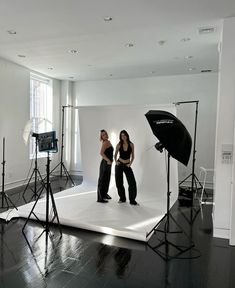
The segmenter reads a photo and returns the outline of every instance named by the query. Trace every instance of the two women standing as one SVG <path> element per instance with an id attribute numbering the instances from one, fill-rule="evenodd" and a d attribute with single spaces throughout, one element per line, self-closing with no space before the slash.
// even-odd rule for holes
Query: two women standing
<path id="1" fill-rule="evenodd" d="M 121 130 L 119 137 L 119 142 L 116 147 L 115 155 L 114 156 L 116 164 L 115 169 L 115 179 L 119 197 L 119 203 L 123 203 L 126 202 L 126 198 L 124 185 L 123 180 L 123 174 L 125 174 L 128 183 L 129 199 L 131 205 L 139 205 L 135 200 L 137 194 L 137 190 L 135 178 L 132 170 L 131 165 L 134 160 L 134 144 L 130 140 L 128 133 L 124 130 Z M 97 202 L 108 203 L 107 199 L 111 199 L 112 198 L 107 194 L 109 186 L 111 171 L 111 167 L 113 159 L 113 149 L 112 145 L 108 139 L 108 135 L 105 130 L 101 130 L 100 134 L 102 143 L 100 154 L 103 158 L 100 165 L 100 173 L 98 183 L 98 192 L 97 190 L 98 197 Z"/>

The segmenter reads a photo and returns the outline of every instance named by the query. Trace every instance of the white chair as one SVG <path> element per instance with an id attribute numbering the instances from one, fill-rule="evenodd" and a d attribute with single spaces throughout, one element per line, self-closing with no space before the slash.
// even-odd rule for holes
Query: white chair
<path id="1" fill-rule="evenodd" d="M 203 199 L 205 190 L 205 186 L 207 178 L 208 173 L 214 173 L 215 170 L 210 168 L 200 167 L 200 169 L 199 178 L 202 184 L 202 187 L 200 199 L 199 198 L 200 204 L 206 204 L 213 205 L 214 203 L 215 202 L 209 201 L 204 201 Z"/>

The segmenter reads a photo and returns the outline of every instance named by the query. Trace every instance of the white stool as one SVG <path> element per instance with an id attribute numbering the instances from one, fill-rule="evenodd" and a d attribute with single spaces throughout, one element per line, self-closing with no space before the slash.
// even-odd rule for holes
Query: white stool
<path id="1" fill-rule="evenodd" d="M 200 204 L 209 204 L 213 205 L 214 203 L 215 202 L 203 201 L 204 191 L 205 193 L 205 187 L 207 175 L 209 173 L 214 173 L 214 171 L 216 170 L 207 168 L 201 167 L 200 166 L 200 170 L 199 179 L 203 181 L 201 181 L 202 183 L 202 189 L 200 199 Z M 202 178 L 203 176 L 203 180 Z"/>

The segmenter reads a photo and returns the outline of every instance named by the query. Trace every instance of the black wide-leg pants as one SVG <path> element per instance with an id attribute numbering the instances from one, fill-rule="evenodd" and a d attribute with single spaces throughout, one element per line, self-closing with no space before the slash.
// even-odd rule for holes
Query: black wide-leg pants
<path id="1" fill-rule="evenodd" d="M 107 164 L 107 161 L 103 159 L 100 164 L 99 177 L 98 182 L 97 197 L 97 201 L 99 201 L 103 200 L 106 195 L 107 195 L 109 187 L 111 172 L 111 165 Z"/>
<path id="2" fill-rule="evenodd" d="M 128 184 L 129 198 L 130 202 L 134 202 L 137 195 L 137 191 L 136 182 L 132 168 L 127 166 L 127 165 L 120 163 L 120 164 L 115 166 L 115 176 L 116 186 L 118 191 L 118 195 L 119 195 L 121 201 L 126 201 L 125 189 L 123 183 L 123 174 L 125 174 Z"/>

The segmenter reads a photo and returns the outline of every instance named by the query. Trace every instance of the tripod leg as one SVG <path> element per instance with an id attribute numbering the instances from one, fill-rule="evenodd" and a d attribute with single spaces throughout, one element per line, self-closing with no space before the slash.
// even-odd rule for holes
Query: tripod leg
<path id="1" fill-rule="evenodd" d="M 185 234 L 189 240 L 191 240 L 191 243 L 192 241 L 186 232 L 184 230 L 180 225 L 179 223 L 178 225 L 178 223 L 172 215 L 170 212 L 170 215 L 169 215 L 172 220 L 181 230 L 181 232 Z"/>
<path id="2" fill-rule="evenodd" d="M 23 197 L 25 193 L 28 188 L 29 185 L 33 176 L 35 171 L 33 169 L 33 171 L 30 177 L 24 190 L 23 195 Z"/>
<path id="3" fill-rule="evenodd" d="M 10 207 L 8 203 L 8 200 L 10 202 L 13 207 L 17 210 L 19 209 L 15 206 L 15 205 L 11 200 L 7 194 L 5 192 L 4 198 L 5 196 L 5 200 L 7 204 L 8 208 Z"/>
<path id="4" fill-rule="evenodd" d="M 26 221 L 22 229 L 22 232 L 24 232 L 24 230 L 27 224 L 30 219 L 30 216 L 34 213 L 34 209 L 37 204 L 37 203 L 41 196 L 41 194 L 43 190 L 39 193 L 39 194 L 33 206 L 27 219 L 26 220 Z"/>
<path id="5" fill-rule="evenodd" d="M 52 192 L 51 185 L 49 190 L 51 198 L 53 211 L 54 213 L 54 215 L 53 222 L 55 218 L 56 218 L 60 232 L 61 237 L 62 236 L 62 232 L 61 228 L 58 214 L 55 202 L 53 193 Z"/>
<path id="6" fill-rule="evenodd" d="M 200 186 L 202 189 L 203 187 L 203 186 L 200 181 L 195 174 L 194 176 L 196 180 Z"/>
<path id="7" fill-rule="evenodd" d="M 64 164 L 63 162 L 62 165 L 63 168 L 67 178 L 69 178 L 73 185 L 75 186 L 75 184 L 69 173 Z"/>
<path id="8" fill-rule="evenodd" d="M 9 209 L 9 204 L 7 200 L 6 193 L 5 192 L 1 192 L 2 202 L 2 207 L 0 208 L 5 208 Z M 4 207 L 4 200 L 5 200 L 7 207 Z"/>
<path id="9" fill-rule="evenodd" d="M 151 231 L 146 234 L 146 238 L 148 238 L 148 237 L 152 232 L 156 232 L 157 230 L 157 228 L 160 224 L 165 218 L 167 215 L 166 213 L 162 218 L 151 230 L 149 230 Z"/>
<path id="10" fill-rule="evenodd" d="M 62 163 L 58 163 L 51 171 L 50 173 L 51 175 L 53 171 L 54 172 L 58 166 L 59 167 L 61 164 Z"/>
<path id="11" fill-rule="evenodd" d="M 41 174 L 39 170 L 38 169 L 38 174 L 41 184 L 44 190 L 45 187 L 45 184 Z"/>
<path id="12" fill-rule="evenodd" d="M 193 175 L 192 174 L 192 173 L 189 175 L 178 184 L 180 185 L 184 182 Z"/>

